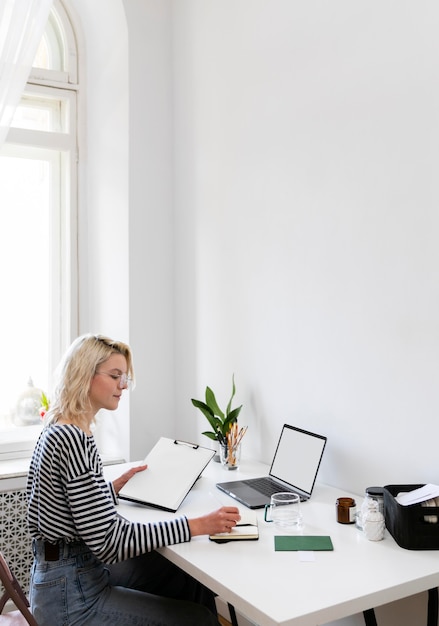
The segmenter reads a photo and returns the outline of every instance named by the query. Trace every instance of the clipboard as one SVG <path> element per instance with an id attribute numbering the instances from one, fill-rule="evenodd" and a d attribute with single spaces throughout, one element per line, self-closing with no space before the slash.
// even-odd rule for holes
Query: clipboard
<path id="1" fill-rule="evenodd" d="M 215 451 L 190 442 L 161 437 L 146 457 L 144 463 L 148 465 L 147 469 L 134 475 L 119 492 L 119 498 L 175 513 L 215 453 Z"/>

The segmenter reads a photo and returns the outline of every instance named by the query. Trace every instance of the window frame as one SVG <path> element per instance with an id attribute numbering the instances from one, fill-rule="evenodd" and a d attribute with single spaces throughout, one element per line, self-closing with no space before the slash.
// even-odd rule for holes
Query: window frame
<path id="1" fill-rule="evenodd" d="M 34 149 L 53 152 L 53 158 L 59 159 L 59 167 L 63 174 L 59 177 L 60 185 L 56 192 L 59 198 L 59 221 L 53 225 L 59 235 L 59 246 L 55 252 L 59 261 L 54 268 L 56 275 L 51 277 L 56 283 L 55 294 L 57 304 L 51 312 L 52 318 L 52 341 L 50 357 L 51 364 L 56 364 L 74 336 L 78 333 L 79 324 L 78 243 L 78 66 L 76 39 L 70 19 L 60 0 L 55 0 L 48 22 L 51 29 L 56 28 L 63 49 L 64 65 L 62 70 L 49 70 L 33 67 L 22 97 L 54 98 L 67 104 L 68 118 L 65 122 L 65 127 L 58 132 L 33 130 L 11 127 L 6 138 L 2 152 L 12 156 L 24 149 L 29 152 L 24 158 L 30 158 Z M 30 456 L 41 425 L 6 428 L 1 426 L 0 461 Z"/>
<path id="2" fill-rule="evenodd" d="M 77 42 L 71 21 L 63 4 L 58 0 L 54 0 L 54 4 L 49 16 L 48 24 L 52 28 L 56 28 L 60 37 L 64 51 L 64 70 L 49 70 L 36 67 L 32 67 L 28 81 L 28 84 L 36 84 L 41 85 L 45 84 L 53 86 L 64 86 L 69 85 L 71 88 L 78 89 L 78 65 Z"/>

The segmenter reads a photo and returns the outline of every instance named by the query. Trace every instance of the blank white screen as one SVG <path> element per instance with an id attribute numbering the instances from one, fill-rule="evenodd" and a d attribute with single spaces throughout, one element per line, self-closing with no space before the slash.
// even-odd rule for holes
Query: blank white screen
<path id="1" fill-rule="evenodd" d="M 300 431 L 284 426 L 270 473 L 270 475 L 283 481 L 287 482 L 297 488 L 309 494 L 311 493 L 325 445 L 326 439 L 312 434 Z"/>

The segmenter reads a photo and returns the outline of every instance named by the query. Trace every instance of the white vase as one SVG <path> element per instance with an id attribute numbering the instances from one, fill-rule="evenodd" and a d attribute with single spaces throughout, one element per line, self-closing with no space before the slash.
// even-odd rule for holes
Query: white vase
<path id="1" fill-rule="evenodd" d="M 363 531 L 367 539 L 373 541 L 379 541 L 384 538 L 385 522 L 383 514 L 379 511 L 377 501 L 371 500 L 368 505 L 368 509 L 363 518 Z"/>

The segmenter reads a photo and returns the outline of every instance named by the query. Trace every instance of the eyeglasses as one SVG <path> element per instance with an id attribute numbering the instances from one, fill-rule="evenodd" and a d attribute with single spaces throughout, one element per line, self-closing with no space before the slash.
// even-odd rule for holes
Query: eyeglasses
<path id="1" fill-rule="evenodd" d="M 131 377 L 124 373 L 122 374 L 117 374 L 109 372 L 101 371 L 97 371 L 96 374 L 103 374 L 108 376 L 112 378 L 113 380 L 118 381 L 118 388 L 121 389 L 127 388 L 131 390 L 133 386 L 133 381 Z"/>

